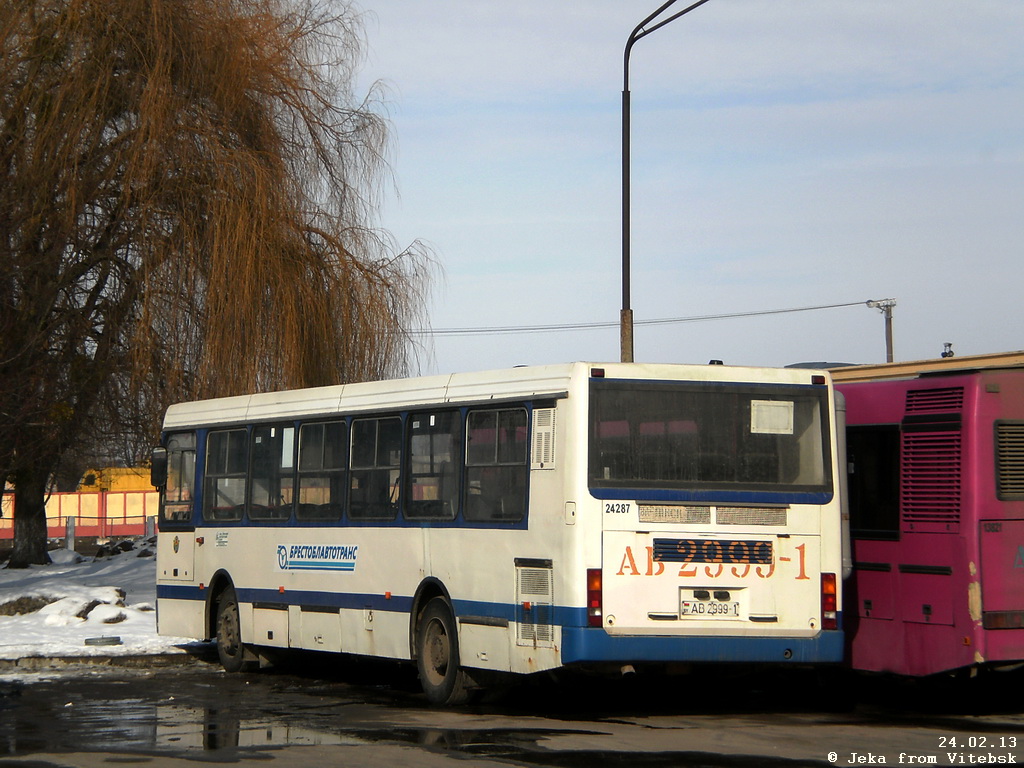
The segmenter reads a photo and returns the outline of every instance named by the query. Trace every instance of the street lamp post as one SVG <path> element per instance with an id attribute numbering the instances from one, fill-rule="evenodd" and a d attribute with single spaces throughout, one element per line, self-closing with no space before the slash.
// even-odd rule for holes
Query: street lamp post
<path id="1" fill-rule="evenodd" d="M 867 307 L 879 309 L 884 316 L 885 324 L 886 362 L 891 364 L 894 360 L 893 343 L 893 309 L 896 305 L 896 299 L 889 298 L 881 300 L 870 300 L 866 302 Z"/>
<path id="2" fill-rule="evenodd" d="M 620 362 L 633 362 L 634 357 L 633 334 L 633 317 L 630 302 L 630 115 L 629 60 L 632 47 L 637 41 L 709 1 L 699 0 L 682 10 L 648 27 L 648 25 L 674 4 L 678 0 L 668 0 L 653 13 L 642 21 L 632 32 L 627 41 L 624 52 L 622 107 L 622 308 L 620 314 Z"/>

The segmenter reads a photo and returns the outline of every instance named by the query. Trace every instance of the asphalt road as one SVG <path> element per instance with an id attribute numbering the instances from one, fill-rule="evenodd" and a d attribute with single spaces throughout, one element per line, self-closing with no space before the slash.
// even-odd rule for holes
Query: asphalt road
<path id="1" fill-rule="evenodd" d="M 969 765 L 1024 762 L 1024 704 L 1016 695 L 1023 677 L 1014 674 L 972 685 L 908 684 L 876 679 L 845 680 L 822 689 L 811 676 L 794 674 L 731 675 L 724 672 L 643 680 L 532 682 L 466 707 L 444 710 L 427 705 L 410 670 L 382 663 L 313 658 L 287 668 L 246 675 L 229 675 L 206 662 L 156 670 L 89 667 L 0 677 L 0 765 L 25 767 L 142 764 L 162 767 L 195 765 L 197 761 L 255 765 L 432 768 L 506 765 L 572 768 L 599 766 L 649 768 L 720 766 L 762 768 L 841 765 Z"/>

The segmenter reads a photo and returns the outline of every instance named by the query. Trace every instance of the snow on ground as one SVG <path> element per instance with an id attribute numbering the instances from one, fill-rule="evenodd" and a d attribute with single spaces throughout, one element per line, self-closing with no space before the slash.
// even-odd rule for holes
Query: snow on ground
<path id="1" fill-rule="evenodd" d="M 188 639 L 158 636 L 156 632 L 155 591 L 156 569 L 155 545 L 151 540 L 131 543 L 132 549 L 101 558 L 87 558 L 65 549 L 50 551 L 51 565 L 9 570 L 0 566 L 0 660 L 16 660 L 31 657 L 75 658 L 91 656 L 119 656 L 187 653 L 181 646 L 196 643 Z"/>

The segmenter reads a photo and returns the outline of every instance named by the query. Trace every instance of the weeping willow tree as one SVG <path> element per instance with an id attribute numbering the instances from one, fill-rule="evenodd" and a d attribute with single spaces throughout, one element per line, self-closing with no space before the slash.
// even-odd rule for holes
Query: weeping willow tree
<path id="1" fill-rule="evenodd" d="M 413 358 L 408 329 L 421 321 L 433 263 L 418 242 L 404 249 L 374 223 L 386 166 L 387 132 L 377 90 L 358 100 L 353 85 L 363 40 L 359 14 L 349 5 L 308 0 L 0 0 L 0 469 L 15 487 L 15 547 L 10 567 L 46 561 L 44 500 L 48 479 L 67 453 L 101 427 L 154 432 L 169 401 L 378 378 L 405 373 Z"/>

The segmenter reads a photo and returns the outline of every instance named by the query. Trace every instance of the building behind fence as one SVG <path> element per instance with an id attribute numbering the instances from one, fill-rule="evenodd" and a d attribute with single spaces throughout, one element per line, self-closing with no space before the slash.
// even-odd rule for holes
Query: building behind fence
<path id="1" fill-rule="evenodd" d="M 82 538 L 93 538 L 103 540 L 115 537 L 145 535 L 147 519 L 157 516 L 159 493 L 154 490 L 133 490 L 129 491 L 99 491 L 51 493 L 46 502 L 47 534 L 49 538 L 62 538 L 68 535 L 70 523 L 74 537 Z M 0 541 L 14 539 L 14 506 L 13 493 L 4 493 L 0 521 Z"/>

